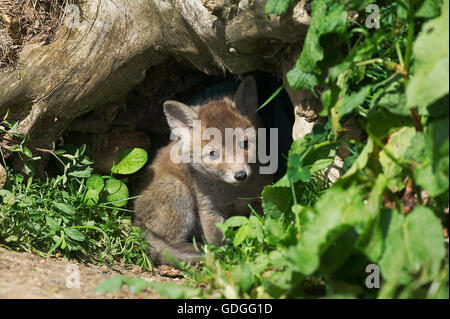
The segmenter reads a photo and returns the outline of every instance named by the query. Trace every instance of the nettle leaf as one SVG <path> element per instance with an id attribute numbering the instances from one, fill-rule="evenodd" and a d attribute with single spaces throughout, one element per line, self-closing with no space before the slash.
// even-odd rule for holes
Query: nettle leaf
<path id="1" fill-rule="evenodd" d="M 102 176 L 98 175 L 99 174 L 94 174 L 87 179 L 86 184 L 87 189 L 91 190 L 95 190 L 99 192 L 101 192 L 104 186 L 104 182 Z"/>
<path id="2" fill-rule="evenodd" d="M 390 219 L 390 214 L 383 209 L 381 203 L 383 197 L 382 196 L 388 184 L 388 180 L 383 174 L 378 175 L 365 206 L 367 212 L 370 216 L 372 220 L 364 225 L 364 229 L 356 242 L 355 247 L 365 254 L 372 262 L 377 262 L 381 256 L 384 248 L 384 243 Z"/>
<path id="3" fill-rule="evenodd" d="M 126 206 L 129 196 L 129 192 L 127 186 L 122 181 L 115 179 L 111 179 L 106 182 L 105 189 L 107 193 L 106 200 L 113 205 L 117 207 L 121 207 Z"/>
<path id="4" fill-rule="evenodd" d="M 292 193 L 290 187 L 283 187 L 272 185 L 270 185 L 265 187 L 262 193 L 262 206 L 264 211 L 266 215 L 277 219 L 286 214 L 290 213 L 292 202 Z"/>
<path id="5" fill-rule="evenodd" d="M 389 136 L 396 131 L 401 128 L 407 126 L 412 126 L 413 124 L 411 116 L 404 116 L 392 113 L 387 111 L 386 109 L 382 108 L 371 114 L 369 116 L 368 130 L 376 137 L 381 140 Z"/>
<path id="6" fill-rule="evenodd" d="M 385 150 L 381 151 L 379 155 L 379 159 L 380 163 L 383 168 L 384 175 L 390 179 L 389 184 L 389 188 L 394 192 L 401 190 L 404 186 L 403 175 L 402 177 L 403 168 L 399 165 L 389 156 L 387 151 L 397 159 L 404 158 L 410 147 L 414 137 L 416 133 L 415 129 L 411 127 L 404 127 L 398 131 L 393 134 L 390 138 L 388 142 L 385 146 Z"/>
<path id="7" fill-rule="evenodd" d="M 169 299 L 189 299 L 200 296 L 202 294 L 202 290 L 199 288 L 195 288 L 189 287 L 183 284 L 178 284 L 167 282 L 149 282 L 149 286 L 159 294 Z"/>
<path id="8" fill-rule="evenodd" d="M 312 89 L 319 83 L 318 76 L 321 73 L 317 63 L 323 60 L 324 56 L 324 52 L 319 39 L 324 35 L 333 33 L 342 34 L 345 32 L 347 24 L 347 14 L 344 5 L 330 0 L 317 0 L 312 3 L 312 16 L 301 54 L 293 70 L 288 72 L 287 77 L 290 86 L 294 89 Z"/>
<path id="9" fill-rule="evenodd" d="M 415 141 L 415 145 L 424 147 L 423 156 L 419 151 L 415 154 L 410 151 L 407 155 L 410 159 L 421 161 L 422 162 L 415 166 L 414 175 L 416 181 L 430 196 L 434 197 L 447 192 L 449 187 L 449 118 L 447 117 L 432 121 L 428 126 L 422 140 Z"/>
<path id="10" fill-rule="evenodd" d="M 406 98 L 405 91 L 404 82 L 402 77 L 398 76 L 393 80 L 385 87 L 384 87 L 377 93 L 375 97 L 371 102 L 371 108 L 375 106 L 384 108 L 390 112 L 394 114 L 409 116 L 410 114 L 410 108 L 406 104 Z"/>
<path id="11" fill-rule="evenodd" d="M 369 156 L 372 152 L 374 148 L 374 144 L 372 139 L 373 138 L 369 137 L 366 144 L 361 152 L 350 168 L 345 174 L 342 178 L 347 178 L 351 176 L 357 172 L 359 170 L 363 169 L 367 164 L 369 157 Z"/>
<path id="12" fill-rule="evenodd" d="M 89 206 L 93 206 L 99 203 L 100 195 L 100 194 L 97 190 L 93 189 L 89 189 L 86 193 L 83 199 L 84 203 Z"/>
<path id="13" fill-rule="evenodd" d="M 416 12 L 416 17 L 429 18 L 433 18 L 437 16 L 440 12 L 440 10 L 442 6 L 442 0 L 425 0 L 427 1 L 423 1 L 421 6 L 420 7 Z"/>
<path id="14" fill-rule="evenodd" d="M 339 118 L 340 119 L 346 115 L 352 113 L 354 109 L 361 105 L 369 94 L 372 88 L 372 86 L 371 85 L 367 85 L 357 92 L 344 97 L 341 106 L 338 110 Z"/>
<path id="15" fill-rule="evenodd" d="M 60 224 L 61 226 L 62 219 L 60 218 L 52 218 L 48 216 L 46 216 L 46 223 L 52 231 L 59 231 L 61 228 Z"/>
<path id="16" fill-rule="evenodd" d="M 445 0 L 442 9 L 442 15 L 424 24 L 421 32 L 418 36 L 414 43 L 413 49 L 413 53 L 415 60 L 415 70 L 413 75 L 410 80 L 406 91 L 407 95 L 407 105 L 410 107 L 418 106 L 421 114 L 427 114 L 426 107 L 435 101 L 449 93 L 449 0 Z"/>
<path id="17" fill-rule="evenodd" d="M 383 255 L 379 263 L 381 273 L 384 279 L 402 284 L 407 284 L 411 281 L 413 276 L 421 271 L 427 281 L 431 280 L 439 274 L 441 263 L 445 256 L 445 246 L 442 226 L 440 221 L 429 208 L 418 206 L 410 213 L 405 217 L 397 212 L 392 213 L 386 240 L 386 247 Z"/>
<path id="18" fill-rule="evenodd" d="M 227 227 L 238 227 L 247 224 L 249 221 L 246 217 L 242 216 L 232 216 L 225 221 L 224 225 Z"/>
<path id="19" fill-rule="evenodd" d="M 233 242 L 233 244 L 235 247 L 239 245 L 246 239 L 249 234 L 250 228 L 247 223 L 246 225 L 241 226 L 236 233 Z"/>
<path id="20" fill-rule="evenodd" d="M 116 174 L 132 174 L 136 172 L 144 166 L 148 159 L 147 153 L 144 149 L 138 148 L 132 148 L 134 149 L 129 149 L 122 152 L 118 157 L 117 164 L 113 167 L 111 171 Z"/>
<path id="21" fill-rule="evenodd" d="M 283 258 L 296 270 L 306 275 L 311 274 L 319 267 L 321 256 L 340 236 L 353 227 L 359 228 L 370 217 L 366 214 L 363 214 L 364 206 L 361 189 L 356 186 L 351 186 L 345 189 L 338 185 L 334 185 L 325 192 L 313 208 L 308 209 L 301 214 L 301 223 L 304 230 L 300 238 L 298 245 L 290 247 Z"/>
<path id="22" fill-rule="evenodd" d="M 92 168 L 88 166 L 84 167 L 72 167 L 71 171 L 67 174 L 70 176 L 81 178 L 86 178 L 90 177 L 93 170 L 93 168 Z"/>
<path id="23" fill-rule="evenodd" d="M 68 228 L 64 228 L 64 233 L 70 238 L 76 241 L 80 241 L 81 242 L 85 240 L 85 235 L 76 229 L 67 227 Z"/>
<path id="24" fill-rule="evenodd" d="M 267 0 L 265 7 L 265 14 L 281 14 L 287 11 L 292 3 L 295 1 L 293 0 Z"/>
<path id="25" fill-rule="evenodd" d="M 75 208 L 71 205 L 67 203 L 54 203 L 53 205 L 58 209 L 63 212 L 67 214 L 71 215 L 75 214 Z"/>

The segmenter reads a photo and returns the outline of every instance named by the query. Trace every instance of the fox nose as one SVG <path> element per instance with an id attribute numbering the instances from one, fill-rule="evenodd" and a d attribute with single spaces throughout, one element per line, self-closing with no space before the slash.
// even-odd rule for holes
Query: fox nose
<path id="1" fill-rule="evenodd" d="M 244 181 L 247 177 L 247 173 L 244 171 L 240 171 L 236 173 L 235 176 L 234 176 L 237 181 Z"/>

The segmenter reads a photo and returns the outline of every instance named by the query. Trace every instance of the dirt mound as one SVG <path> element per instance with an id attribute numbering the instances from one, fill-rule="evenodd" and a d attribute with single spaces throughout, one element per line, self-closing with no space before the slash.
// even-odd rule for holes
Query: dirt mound
<path id="1" fill-rule="evenodd" d="M 162 298 L 148 289 L 138 294 L 131 294 L 126 286 L 116 293 L 98 294 L 95 289 L 99 283 L 115 275 L 122 275 L 132 277 L 138 277 L 146 280 L 165 281 L 177 283 L 183 282 L 179 275 L 179 271 L 165 268 L 157 269 L 153 272 L 143 271 L 137 266 L 130 270 L 118 267 L 113 270 L 103 266 L 97 266 L 90 264 L 84 264 L 74 261 L 69 261 L 62 258 L 45 258 L 29 253 L 21 253 L 7 250 L 0 247 L 0 298 L 83 298 Z M 75 270 L 78 272 L 79 288 L 76 287 L 73 274 Z M 178 275 L 174 276 L 174 272 Z"/>
<path id="2" fill-rule="evenodd" d="M 67 5 L 75 3 L 73 0 L 0 0 L 0 71 L 4 70 L 8 67 L 14 67 L 18 59 L 18 55 L 21 49 L 25 44 L 32 43 L 37 43 L 48 44 L 54 40 L 56 31 L 60 26 L 67 12 Z"/>

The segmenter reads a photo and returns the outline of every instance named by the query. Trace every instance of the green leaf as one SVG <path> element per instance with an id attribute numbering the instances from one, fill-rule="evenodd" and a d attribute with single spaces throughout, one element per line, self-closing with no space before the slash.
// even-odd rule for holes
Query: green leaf
<path id="1" fill-rule="evenodd" d="M 371 108 L 375 106 L 384 108 L 390 112 L 394 114 L 402 115 L 406 116 L 410 116 L 410 108 L 406 104 L 406 98 L 405 94 L 404 81 L 399 75 L 378 93 L 371 103 Z"/>
<path id="2" fill-rule="evenodd" d="M 62 219 L 60 218 L 52 218 L 48 216 L 46 216 L 46 222 L 49 227 L 49 228 L 55 232 L 60 230 L 61 228 L 61 223 Z"/>
<path id="3" fill-rule="evenodd" d="M 407 94 L 407 105 L 410 107 L 418 106 L 421 114 L 427 114 L 426 107 L 435 101 L 449 93 L 449 0 L 445 0 L 442 9 L 442 15 L 424 24 L 422 30 L 415 41 L 413 48 L 413 55 L 415 59 L 415 65 L 414 73 L 408 84 L 406 92 Z"/>
<path id="4" fill-rule="evenodd" d="M 234 236 L 233 244 L 235 247 L 241 244 L 247 237 L 249 233 L 249 228 L 247 224 L 242 226 L 241 226 L 236 233 L 235 238 Z"/>
<path id="5" fill-rule="evenodd" d="M 422 2 L 422 4 L 416 12 L 416 17 L 429 18 L 433 18 L 437 16 L 440 12 L 440 10 L 442 6 L 442 0 L 427 0 Z"/>
<path id="6" fill-rule="evenodd" d="M 93 206 L 99 203 L 100 195 L 100 194 L 97 190 L 93 189 L 91 189 L 87 191 L 83 199 L 84 203 L 89 206 Z"/>
<path id="7" fill-rule="evenodd" d="M 379 263 L 382 276 L 386 280 L 406 285 L 411 282 L 413 276 L 421 271 L 426 280 L 431 280 L 439 274 L 441 263 L 445 256 L 445 249 L 442 225 L 440 221 L 429 208 L 418 206 L 409 214 L 405 217 L 397 212 L 393 212 L 387 235 L 385 252 Z"/>
<path id="8" fill-rule="evenodd" d="M 32 151 L 31 153 L 30 149 L 25 146 L 22 145 L 23 152 L 27 157 L 32 158 L 33 156 Z"/>
<path id="9" fill-rule="evenodd" d="M 363 103 L 370 92 L 372 88 L 372 86 L 371 85 L 367 85 L 357 92 L 344 97 L 344 99 L 342 105 L 338 110 L 339 117 L 340 119 L 346 115 L 352 113 L 355 108 L 359 106 Z"/>
<path id="10" fill-rule="evenodd" d="M 103 294 L 109 292 L 116 292 L 120 291 L 121 287 L 123 286 L 124 282 L 123 276 L 114 276 L 104 281 L 97 285 L 96 290 L 98 292 Z"/>
<path id="11" fill-rule="evenodd" d="M 270 185 L 265 187 L 262 193 L 262 206 L 264 211 L 266 215 L 272 217 L 276 219 L 290 212 L 292 203 L 292 195 L 290 187 L 281 187 L 273 185 Z"/>
<path id="12" fill-rule="evenodd" d="M 388 180 L 383 174 L 378 175 L 374 185 L 371 191 L 365 207 L 367 212 L 372 220 L 366 224 L 357 241 L 355 247 L 365 254 L 372 262 L 377 262 L 381 256 L 384 248 L 384 243 L 390 219 L 390 214 L 382 207 L 381 202 L 383 197 L 382 196 L 388 183 Z"/>
<path id="13" fill-rule="evenodd" d="M 112 178 L 106 182 L 105 189 L 107 193 L 106 200 L 113 205 L 117 207 L 121 207 L 126 206 L 128 198 L 129 198 L 129 192 L 127 186 L 121 181 Z"/>
<path id="14" fill-rule="evenodd" d="M 276 14 L 278 15 L 283 13 L 287 11 L 292 3 L 295 1 L 293 0 L 267 0 L 265 7 L 265 14 Z"/>
<path id="15" fill-rule="evenodd" d="M 238 227 L 244 225 L 248 223 L 248 219 L 246 217 L 242 216 L 232 216 L 225 221 L 224 225 L 228 227 Z"/>
<path id="16" fill-rule="evenodd" d="M 134 149 L 129 149 L 122 152 L 119 156 L 117 161 L 118 163 L 112 168 L 112 172 L 116 174 L 132 174 L 136 172 L 145 165 L 148 159 L 148 156 L 146 151 L 140 148 L 132 148 Z"/>
<path id="17" fill-rule="evenodd" d="M 54 203 L 53 205 L 58 209 L 63 212 L 67 214 L 71 215 L 75 214 L 75 208 L 71 205 L 67 203 Z"/>
<path id="18" fill-rule="evenodd" d="M 345 174 L 342 178 L 347 178 L 351 176 L 357 172 L 359 170 L 364 168 L 367 164 L 369 157 L 369 156 L 372 152 L 374 148 L 373 142 L 372 138 L 369 137 L 366 144 L 363 149 L 361 153 L 358 157 L 354 162 L 350 168 Z"/>
<path id="19" fill-rule="evenodd" d="M 411 116 L 404 116 L 392 113 L 387 111 L 387 110 L 383 108 L 369 115 L 369 119 L 368 128 L 371 133 L 377 138 L 381 140 L 391 135 L 392 133 L 405 126 L 412 126 L 413 122 Z"/>
<path id="20" fill-rule="evenodd" d="M 99 174 L 94 174 L 88 178 L 86 182 L 86 186 L 88 190 L 96 190 L 97 192 L 101 192 L 104 186 L 104 182 L 102 176 L 98 175 Z"/>
<path id="21" fill-rule="evenodd" d="M 76 241 L 80 241 L 81 242 L 85 240 L 85 238 L 84 234 L 79 231 L 78 230 L 73 228 L 70 228 L 66 227 L 68 228 L 64 228 L 64 233 L 70 238 Z"/>
<path id="22" fill-rule="evenodd" d="M 346 31 L 347 21 L 347 13 L 342 3 L 330 0 L 315 0 L 312 4 L 312 16 L 301 54 L 294 69 L 287 74 L 287 78 L 290 86 L 294 89 L 312 89 L 319 82 L 318 77 L 321 72 L 317 64 L 324 59 L 324 52 L 320 40 L 322 36 L 333 33 L 342 34 Z"/>
<path id="23" fill-rule="evenodd" d="M 192 288 L 187 286 L 183 284 L 176 284 L 168 282 L 149 282 L 149 286 L 159 294 L 169 299 L 188 299 L 200 296 L 202 292 L 200 288 Z"/>
<path id="24" fill-rule="evenodd" d="M 312 274 L 320 265 L 320 259 L 322 255 L 340 236 L 353 227 L 359 228 L 361 224 L 368 220 L 369 216 L 362 213 L 364 206 L 361 190 L 356 185 L 345 189 L 338 185 L 334 185 L 324 193 L 314 207 L 303 212 L 301 216 L 302 227 L 304 230 L 299 241 L 298 245 L 290 247 L 283 258 L 294 269 L 306 275 Z"/>
<path id="25" fill-rule="evenodd" d="M 431 122 L 426 129 L 422 143 L 423 143 L 424 151 L 423 157 L 419 152 L 413 153 L 407 153 L 411 159 L 414 159 L 420 162 L 415 168 L 414 174 L 417 184 L 421 186 L 430 196 L 434 197 L 447 192 L 449 187 L 449 118 L 445 117 Z M 415 144 L 421 145 L 417 141 Z"/>
<path id="26" fill-rule="evenodd" d="M 93 168 L 87 166 L 83 168 L 71 168 L 74 169 L 67 174 L 70 176 L 71 176 L 79 178 L 86 178 L 90 177 L 93 170 Z"/>
<path id="27" fill-rule="evenodd" d="M 397 159 L 405 157 L 405 155 L 410 148 L 414 137 L 416 133 L 415 129 L 411 127 L 404 127 L 398 131 L 393 134 L 390 138 L 388 142 L 385 146 L 385 150 L 381 151 L 379 155 L 379 159 L 380 163 L 383 168 L 384 175 L 390 179 L 389 183 L 389 187 L 394 193 L 404 188 L 404 182 L 402 173 L 403 171 L 403 167 L 399 165 L 389 156 L 387 152 L 388 152 Z"/>

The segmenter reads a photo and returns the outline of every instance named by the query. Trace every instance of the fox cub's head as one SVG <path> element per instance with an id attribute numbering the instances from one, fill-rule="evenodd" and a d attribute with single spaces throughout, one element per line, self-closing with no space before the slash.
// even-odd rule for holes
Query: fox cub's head
<path id="1" fill-rule="evenodd" d="M 164 106 L 164 112 L 172 132 L 172 138 L 176 137 L 179 141 L 173 147 L 171 151 L 171 159 L 188 163 L 199 173 L 216 178 L 231 184 L 238 185 L 249 179 L 256 162 L 256 137 L 258 122 L 256 114 L 257 104 L 257 96 L 256 83 L 253 77 L 247 77 L 239 86 L 233 98 L 228 97 L 218 100 L 209 101 L 202 105 L 191 107 L 177 101 L 165 101 Z"/>

